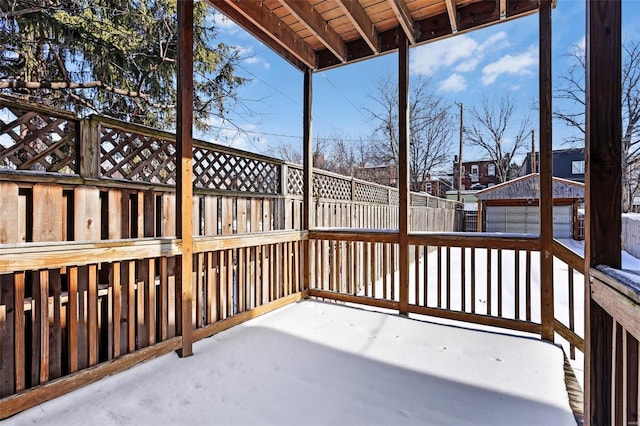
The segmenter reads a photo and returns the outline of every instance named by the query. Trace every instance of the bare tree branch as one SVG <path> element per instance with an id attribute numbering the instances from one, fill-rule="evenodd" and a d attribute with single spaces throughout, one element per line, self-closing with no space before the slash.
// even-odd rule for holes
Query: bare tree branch
<path id="1" fill-rule="evenodd" d="M 530 119 L 527 115 L 514 125 L 515 104 L 509 95 L 504 95 L 491 101 L 483 96 L 480 107 L 474 106 L 471 110 L 471 119 L 465 130 L 468 143 L 482 149 L 495 166 L 497 176 L 500 182 L 506 182 L 511 176 L 511 162 L 514 157 L 526 148 L 528 141 L 527 137 L 530 133 L 531 127 Z"/>

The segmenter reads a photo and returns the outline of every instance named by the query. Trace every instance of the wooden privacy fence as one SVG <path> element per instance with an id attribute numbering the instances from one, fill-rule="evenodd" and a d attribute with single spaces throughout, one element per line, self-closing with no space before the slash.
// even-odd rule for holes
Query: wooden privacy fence
<path id="1" fill-rule="evenodd" d="M 303 249 L 309 233 L 301 229 L 301 167 L 271 158 L 199 141 L 194 142 L 193 259 L 191 330 L 184 330 L 182 322 L 184 306 L 180 281 L 182 242 L 176 238 L 175 159 L 175 135 L 98 116 L 80 120 L 68 114 L 0 99 L 0 381 L 0 419 L 155 356 L 182 348 L 182 334 L 191 333 L 195 341 L 308 295 L 302 286 L 306 263 Z M 387 229 L 397 227 L 397 190 L 317 170 L 314 174 L 315 225 L 323 227 L 361 227 Z M 413 194 L 412 213 L 415 229 L 452 230 L 458 214 L 454 203 L 421 194 Z M 386 254 L 381 251 L 370 254 L 369 263 Z"/>

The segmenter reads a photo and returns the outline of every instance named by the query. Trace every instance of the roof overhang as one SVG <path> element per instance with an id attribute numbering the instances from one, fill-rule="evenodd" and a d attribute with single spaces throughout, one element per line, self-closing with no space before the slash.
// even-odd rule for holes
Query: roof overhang
<path id="1" fill-rule="evenodd" d="M 253 35 L 299 69 L 323 70 L 396 51 L 401 40 L 407 38 L 411 46 L 417 46 L 483 27 L 529 15 L 538 11 L 539 0 L 306 0 L 207 0 L 219 11 Z"/>

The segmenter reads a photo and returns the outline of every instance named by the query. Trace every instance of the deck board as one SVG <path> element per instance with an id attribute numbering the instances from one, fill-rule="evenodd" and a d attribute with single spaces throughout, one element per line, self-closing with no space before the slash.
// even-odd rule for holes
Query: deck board
<path id="1" fill-rule="evenodd" d="M 14 424 L 84 424 L 89 420 L 96 424 L 410 424 L 433 425 L 575 425 L 564 382 L 564 358 L 562 349 L 536 339 L 438 324 L 334 304 L 304 300 L 196 343 L 193 356 L 181 359 L 171 353 L 19 414 L 9 420 Z"/>

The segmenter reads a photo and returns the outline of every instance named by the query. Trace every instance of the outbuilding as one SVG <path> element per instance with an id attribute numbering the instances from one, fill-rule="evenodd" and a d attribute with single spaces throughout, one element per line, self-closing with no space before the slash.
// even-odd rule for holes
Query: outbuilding
<path id="1" fill-rule="evenodd" d="M 539 198 L 540 190 L 539 174 L 534 173 L 486 189 L 476 193 L 478 200 L 478 231 L 494 232 L 540 234 Z M 584 200 L 584 183 L 553 177 L 553 238 L 573 238 L 578 239 L 580 235 L 578 215 L 580 207 Z"/>

